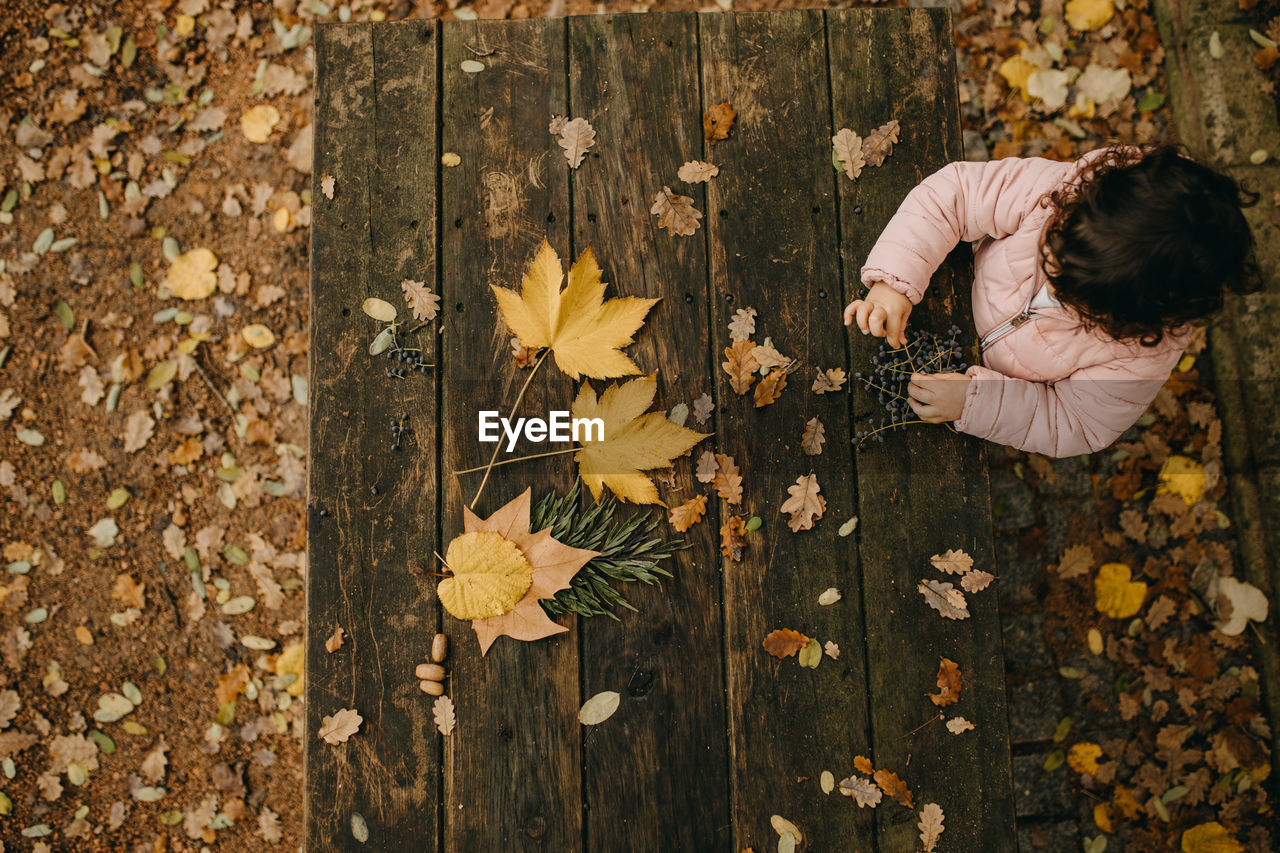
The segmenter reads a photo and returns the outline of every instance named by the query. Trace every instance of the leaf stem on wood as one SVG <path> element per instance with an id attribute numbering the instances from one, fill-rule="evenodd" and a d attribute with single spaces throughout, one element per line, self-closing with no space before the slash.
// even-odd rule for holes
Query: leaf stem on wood
<path id="1" fill-rule="evenodd" d="M 512 416 L 517 413 L 527 390 L 535 374 L 551 352 L 551 348 L 547 348 L 534 364 L 511 408 Z M 497 442 L 490 460 L 485 469 L 485 473 L 477 490 L 468 507 L 474 509 L 482 493 L 497 459 L 501 444 Z"/>
<path id="2" fill-rule="evenodd" d="M 575 446 L 573 447 L 510 458 L 499 461 L 492 461 L 487 465 L 454 471 L 453 475 L 459 475 L 477 472 L 491 468 L 522 461 L 577 452 L 583 448 Z"/>

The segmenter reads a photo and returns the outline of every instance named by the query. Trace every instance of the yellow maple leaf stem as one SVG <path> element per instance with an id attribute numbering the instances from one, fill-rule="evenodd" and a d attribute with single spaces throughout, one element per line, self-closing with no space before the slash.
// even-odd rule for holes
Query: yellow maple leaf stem
<path id="1" fill-rule="evenodd" d="M 511 409 L 513 415 L 517 412 L 527 390 L 535 374 L 551 352 L 548 347 L 535 363 L 520 390 Z M 489 462 L 485 467 L 485 473 L 475 495 L 470 503 L 469 508 L 474 509 L 484 489 L 492 469 L 495 465 L 497 457 L 501 447 L 501 442 L 497 442 Z"/>
<path id="2" fill-rule="evenodd" d="M 571 447 L 553 451 L 549 451 L 510 458 L 480 466 L 453 471 L 454 475 L 473 473 L 495 467 L 538 458 L 574 453 L 582 450 L 581 446 L 575 445 Z"/>

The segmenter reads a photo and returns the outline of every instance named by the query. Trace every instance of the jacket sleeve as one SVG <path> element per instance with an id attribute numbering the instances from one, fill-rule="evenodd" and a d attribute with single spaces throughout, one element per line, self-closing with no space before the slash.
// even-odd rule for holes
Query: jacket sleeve
<path id="1" fill-rule="evenodd" d="M 1004 445 L 1053 457 L 1073 456 L 1100 450 L 1110 445 L 1143 414 L 1159 392 L 1182 352 L 1175 348 L 1158 356 L 1132 357 L 1080 369 L 1063 380 L 1050 384 L 1012 378 L 978 365 L 965 371 L 974 380 L 969 385 L 961 417 L 954 423 L 957 430 Z"/>
<path id="2" fill-rule="evenodd" d="M 934 272 L 959 241 L 974 241 L 986 235 L 999 239 L 1015 232 L 1051 184 L 1046 178 L 1069 173 L 1073 164 L 1040 158 L 1005 158 L 987 162 L 953 162 L 931 175 L 909 192 L 869 253 L 860 275 L 865 285 L 882 280 L 916 304 L 921 300 Z"/>

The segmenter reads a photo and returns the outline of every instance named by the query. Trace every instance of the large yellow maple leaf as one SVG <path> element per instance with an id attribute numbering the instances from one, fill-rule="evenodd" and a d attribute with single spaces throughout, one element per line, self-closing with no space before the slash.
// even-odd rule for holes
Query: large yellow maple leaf
<path id="1" fill-rule="evenodd" d="M 618 385 L 611 385 L 598 397 L 589 383 L 583 384 L 572 406 L 572 418 L 600 419 L 603 423 L 603 440 L 582 440 L 584 447 L 575 456 L 583 480 L 597 501 L 605 485 L 622 500 L 636 503 L 666 505 L 660 499 L 653 483 L 642 471 L 670 466 L 675 458 L 684 453 L 708 435 L 674 424 L 661 412 L 645 413 L 653 401 L 656 391 L 656 373 Z M 583 431 L 592 438 L 598 433 L 590 429 Z"/>
<path id="2" fill-rule="evenodd" d="M 583 375 L 599 379 L 639 374 L 641 370 L 620 349 L 634 341 L 633 337 L 657 299 L 626 297 L 604 300 L 605 282 L 592 250 L 588 247 L 569 270 L 567 287 L 561 290 L 563 275 L 560 258 L 545 239 L 524 277 L 520 293 L 496 285 L 492 287 L 505 321 L 524 347 L 550 349 L 560 370 L 576 380 Z"/>

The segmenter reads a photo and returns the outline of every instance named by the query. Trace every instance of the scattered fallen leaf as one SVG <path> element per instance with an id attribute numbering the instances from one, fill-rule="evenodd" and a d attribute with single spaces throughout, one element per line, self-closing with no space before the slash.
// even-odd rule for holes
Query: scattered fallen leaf
<path id="1" fill-rule="evenodd" d="M 266 143 L 269 139 L 272 132 L 281 119 L 279 111 L 273 106 L 269 104 L 262 104 L 251 108 L 242 115 L 240 124 L 243 135 L 250 141 L 256 143 Z"/>
<path id="2" fill-rule="evenodd" d="M 786 372 L 781 370 L 772 370 L 757 384 L 753 393 L 754 407 L 759 408 L 776 402 L 787 383 Z"/>
<path id="3" fill-rule="evenodd" d="M 252 347 L 256 349 L 265 349 L 275 344 L 275 337 L 269 328 L 261 324 L 251 324 L 244 327 L 241 332 L 242 339 Z"/>
<path id="4" fill-rule="evenodd" d="M 791 515 L 788 525 L 793 532 L 811 529 L 815 521 L 822 518 L 826 508 L 826 500 L 820 493 L 820 489 L 815 473 L 799 477 L 794 485 L 788 487 L 789 498 L 781 505 L 780 511 Z"/>
<path id="5" fill-rule="evenodd" d="M 867 165 L 877 167 L 882 165 L 886 157 L 892 154 L 893 145 L 898 142 L 900 126 L 896 119 L 892 119 L 867 135 L 862 147 L 862 153 Z"/>
<path id="6" fill-rule="evenodd" d="M 790 373 L 794 360 L 782 354 L 772 346 L 758 345 L 753 348 L 752 353 L 761 367 L 768 368 L 778 368 Z"/>
<path id="7" fill-rule="evenodd" d="M 847 128 L 843 128 L 832 137 L 834 159 L 840 163 L 845 174 L 852 180 L 857 179 L 866 165 L 866 161 L 863 156 L 863 140 L 858 134 Z"/>
<path id="8" fill-rule="evenodd" d="M 424 282 L 405 279 L 401 282 L 401 287 L 412 314 L 418 321 L 429 322 L 436 317 L 440 307 L 441 297 L 433 292 Z"/>
<path id="9" fill-rule="evenodd" d="M 703 121 L 705 138 L 713 145 L 718 141 L 726 139 L 732 130 L 737 113 L 729 102 L 725 102 L 711 106 L 704 115 Z"/>
<path id="10" fill-rule="evenodd" d="M 570 270 L 566 289 L 559 290 L 563 275 L 558 256 L 545 239 L 524 277 L 520 293 L 497 286 L 491 286 L 506 324 L 525 346 L 532 348 L 550 347 L 559 369 L 575 380 L 584 375 L 599 379 L 639 374 L 639 368 L 619 350 L 632 342 L 634 334 L 657 299 L 627 297 L 605 300 L 602 273 L 590 248 L 583 252 Z"/>
<path id="11" fill-rule="evenodd" d="M 1112 0 L 1068 0 L 1064 8 L 1064 17 L 1067 23 L 1075 30 L 1084 32 L 1099 28 L 1112 19 L 1115 9 Z"/>
<path id="12" fill-rule="evenodd" d="M 708 418 L 714 409 L 714 403 L 709 394 L 704 393 L 693 401 L 693 414 L 699 425 L 705 424 Z"/>
<path id="13" fill-rule="evenodd" d="M 692 236 L 698 228 L 702 213 L 693 207 L 693 198 L 672 192 L 668 186 L 664 187 L 654 198 L 650 213 L 658 216 L 658 226 L 673 236 Z"/>
<path id="14" fill-rule="evenodd" d="M 875 771 L 873 778 L 875 782 L 887 796 L 909 809 L 914 807 L 914 796 L 905 783 L 893 772 L 883 768 Z"/>
<path id="15" fill-rule="evenodd" d="M 811 638 L 797 631 L 790 629 L 776 629 L 768 634 L 764 639 L 763 644 L 764 649 L 771 655 L 780 659 L 795 655 L 811 642 Z"/>
<path id="16" fill-rule="evenodd" d="M 842 387 L 847 378 L 844 370 L 839 368 L 823 370 L 819 368 L 817 372 L 817 377 L 812 386 L 812 391 L 816 394 L 822 394 L 837 391 Z"/>
<path id="17" fill-rule="evenodd" d="M 857 528 L 858 518 L 855 516 L 849 519 L 840 526 L 837 532 L 840 537 L 847 537 Z"/>
<path id="18" fill-rule="evenodd" d="M 695 476 L 698 481 L 702 483 L 710 483 L 714 481 L 718 470 L 718 464 L 715 453 L 711 450 L 707 448 L 699 457 L 695 472 Z"/>
<path id="19" fill-rule="evenodd" d="M 700 494 L 671 509 L 669 515 L 669 520 L 676 532 L 684 532 L 702 519 L 706 509 L 706 496 Z"/>
<path id="20" fill-rule="evenodd" d="M 1206 487 L 1206 477 L 1204 467 L 1196 461 L 1185 456 L 1171 455 L 1165 459 L 1158 476 L 1159 483 L 1158 493 L 1178 494 L 1182 498 L 1187 506 L 1193 505 L 1203 497 Z"/>
<path id="21" fill-rule="evenodd" d="M 332 745 L 345 742 L 353 735 L 357 733 L 363 720 L 360 714 L 354 709 L 343 708 L 331 715 L 323 717 L 318 733 L 319 738 Z"/>
<path id="22" fill-rule="evenodd" d="M 589 122 L 584 118 L 579 117 L 565 122 L 560 129 L 558 143 L 563 150 L 571 169 L 578 169 L 586 153 L 594 144 L 596 140 L 596 134 Z"/>
<path id="23" fill-rule="evenodd" d="M 841 600 L 842 596 L 839 590 L 832 586 L 819 595 L 818 602 L 822 606 L 829 606 Z"/>
<path id="24" fill-rule="evenodd" d="M 459 619 L 472 620 L 500 616 L 512 610 L 532 585 L 534 568 L 517 545 L 499 533 L 488 531 L 475 531 L 461 534 L 450 541 L 444 560 L 453 575 L 439 582 L 438 593 L 441 603 L 450 614 Z"/>
<path id="25" fill-rule="evenodd" d="M 1268 601 L 1264 593 L 1253 585 L 1229 576 L 1220 578 L 1218 582 L 1219 602 L 1219 611 L 1224 616 L 1215 626 L 1223 635 L 1236 636 L 1243 632 L 1249 620 L 1264 622 L 1268 614 Z M 1224 597 L 1229 603 L 1230 614 L 1225 614 L 1221 602 Z"/>
<path id="26" fill-rule="evenodd" d="M 824 654 L 833 659 L 838 659 L 840 652 L 839 646 L 833 641 L 827 641 L 824 645 Z"/>
<path id="27" fill-rule="evenodd" d="M 609 691 L 604 691 L 593 696 L 584 703 L 579 714 L 579 720 L 582 725 L 596 725 L 603 722 L 613 715 L 619 706 L 621 698 L 619 692 Z"/>
<path id="28" fill-rule="evenodd" d="M 951 574 L 963 575 L 971 570 L 973 566 L 973 558 L 962 550 L 951 549 L 939 555 L 933 555 L 930 559 L 931 564 L 936 568 L 946 573 Z"/>
<path id="29" fill-rule="evenodd" d="M 433 720 L 439 732 L 443 735 L 448 736 L 453 732 L 456 724 L 456 714 L 454 704 L 448 695 L 440 695 L 433 703 Z"/>
<path id="30" fill-rule="evenodd" d="M 1098 744 L 1089 742 L 1082 742 L 1073 745 L 1067 753 L 1067 765 L 1076 772 L 1088 775 L 1095 775 L 1099 769 L 1098 759 L 1102 756 L 1102 749 Z"/>
<path id="31" fill-rule="evenodd" d="M 165 288 L 179 298 L 190 301 L 205 299 L 213 293 L 217 285 L 217 278 L 215 271 L 219 261 L 212 251 L 206 248 L 196 248 L 180 255 L 172 262 L 162 283 Z"/>
<path id="32" fill-rule="evenodd" d="M 1094 583 L 1097 610 L 1112 618 L 1127 618 L 1136 614 L 1141 608 L 1145 600 L 1147 585 L 1140 581 L 1131 581 L 1131 568 L 1123 563 L 1107 563 L 1100 567 Z"/>
<path id="33" fill-rule="evenodd" d="M 376 320 L 388 323 L 394 321 L 398 313 L 397 308 L 388 301 L 374 297 L 369 297 L 363 300 L 361 307 L 363 313 Z"/>
<path id="34" fill-rule="evenodd" d="M 994 579 L 994 575 L 988 572 L 981 570 L 976 570 L 964 575 L 961 579 L 961 585 L 965 591 L 972 593 L 977 593 L 987 588 Z"/>
<path id="35" fill-rule="evenodd" d="M 1086 545 L 1075 545 L 1065 549 L 1057 565 L 1057 571 L 1060 577 L 1067 579 L 1083 575 L 1092 570 L 1094 561 L 1094 556 L 1091 548 Z"/>
<path id="36" fill-rule="evenodd" d="M 729 517 L 721 527 L 721 553 L 736 562 L 741 559 L 742 550 L 745 546 L 745 525 L 741 516 L 734 515 Z"/>
<path id="37" fill-rule="evenodd" d="M 341 648 L 344 642 L 345 630 L 340 626 L 335 626 L 333 633 L 326 639 L 325 646 L 327 652 L 332 653 Z"/>
<path id="38" fill-rule="evenodd" d="M 756 378 L 756 372 L 760 366 L 754 355 L 754 345 L 748 340 L 736 341 L 732 346 L 725 348 L 724 352 L 726 359 L 721 366 L 725 373 L 729 376 L 731 387 L 737 395 L 745 394 Z"/>
<path id="39" fill-rule="evenodd" d="M 701 183 L 706 182 L 717 175 L 719 170 L 717 166 L 704 161 L 688 161 L 681 166 L 677 174 L 679 179 L 687 183 Z"/>
<path id="40" fill-rule="evenodd" d="M 969 721 L 963 717 L 958 716 L 947 721 L 945 725 L 949 732 L 957 735 L 967 731 L 974 730 L 975 726 Z"/>
<path id="41" fill-rule="evenodd" d="M 740 504 L 743 496 L 742 484 L 743 480 L 733 457 L 723 454 L 715 454 L 716 469 L 712 481 L 714 487 L 719 497 L 730 504 Z"/>
<path id="42" fill-rule="evenodd" d="M 920 582 L 918 589 L 924 596 L 928 604 L 945 618 L 960 620 L 970 616 L 964 596 L 960 591 L 953 588 L 952 584 L 931 580 L 925 580 Z"/>
<path id="43" fill-rule="evenodd" d="M 824 770 L 820 775 L 820 788 L 824 794 L 830 794 L 835 788 L 835 782 L 834 775 L 829 770 Z"/>
<path id="44" fill-rule="evenodd" d="M 798 652 L 798 662 L 800 666 L 807 668 L 816 669 L 820 663 L 822 658 L 822 647 L 816 639 L 812 639 Z"/>
<path id="45" fill-rule="evenodd" d="M 933 853 L 940 836 L 944 830 L 944 813 L 940 806 L 935 803 L 926 803 L 920 812 L 920 819 L 917 827 L 920 831 L 920 837 L 925 853 Z"/>
<path id="46" fill-rule="evenodd" d="M 754 308 L 742 308 L 735 311 L 728 325 L 730 337 L 735 342 L 748 340 L 755 332 L 755 320 L 757 313 Z M 750 351 L 755 354 L 754 346 Z M 757 367 L 761 364 L 757 360 Z"/>
<path id="47" fill-rule="evenodd" d="M 961 673 L 957 664 L 948 658 L 942 658 L 938 672 L 936 682 L 939 689 L 937 693 L 928 694 L 934 705 L 940 707 L 946 707 L 958 701 L 962 686 Z"/>
<path id="48" fill-rule="evenodd" d="M 851 797 L 860 808 L 865 807 L 873 808 L 879 804 L 883 797 L 882 791 L 871 780 L 857 776 L 851 776 L 839 782 L 839 790 L 842 795 Z"/>
<path id="49" fill-rule="evenodd" d="M 1219 822 L 1212 821 L 1189 828 L 1182 835 L 1180 845 L 1182 853 L 1245 853 L 1246 848 Z"/>

